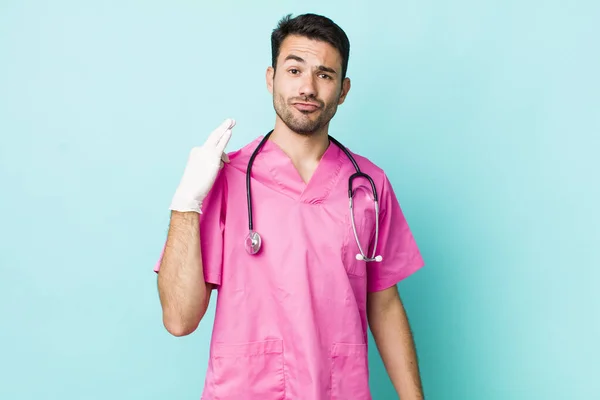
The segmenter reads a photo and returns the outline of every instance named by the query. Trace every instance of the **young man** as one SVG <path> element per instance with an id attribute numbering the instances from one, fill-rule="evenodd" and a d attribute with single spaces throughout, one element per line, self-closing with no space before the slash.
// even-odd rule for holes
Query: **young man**
<path id="1" fill-rule="evenodd" d="M 371 400 L 367 355 L 368 325 L 396 390 L 403 400 L 423 398 L 411 331 L 395 284 L 423 266 L 423 261 L 385 172 L 365 158 L 350 152 L 328 135 L 329 123 L 351 88 L 346 74 L 350 44 L 344 32 L 328 18 L 312 14 L 284 18 L 272 34 L 272 66 L 266 70 L 267 87 L 272 94 L 276 117 L 274 129 L 236 152 L 224 154 L 235 122 L 228 119 L 208 137 L 204 146 L 193 149 L 171 204 L 171 221 L 164 251 L 155 268 L 165 328 L 176 337 L 193 333 L 205 313 L 214 288 L 219 291 L 203 399 L 292 400 Z M 353 161 L 372 181 L 362 174 L 352 180 L 352 204 L 349 208 L 349 180 L 356 171 Z"/>

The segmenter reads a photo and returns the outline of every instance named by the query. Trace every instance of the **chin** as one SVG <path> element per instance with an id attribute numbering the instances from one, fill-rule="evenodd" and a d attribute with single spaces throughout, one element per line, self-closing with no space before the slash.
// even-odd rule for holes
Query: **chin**
<path id="1" fill-rule="evenodd" d="M 300 135 L 309 136 L 314 134 L 323 128 L 324 124 L 320 123 L 320 119 L 322 111 L 307 113 L 302 112 L 293 108 L 281 111 L 276 108 L 276 112 L 282 122 L 292 131 Z"/>

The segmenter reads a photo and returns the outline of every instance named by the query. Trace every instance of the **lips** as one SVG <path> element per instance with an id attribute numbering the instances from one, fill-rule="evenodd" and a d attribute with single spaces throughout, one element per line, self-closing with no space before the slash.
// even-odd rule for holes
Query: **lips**
<path id="1" fill-rule="evenodd" d="M 311 103 L 295 103 L 293 104 L 298 110 L 303 111 L 314 111 L 318 109 L 319 107 L 319 105 Z"/>

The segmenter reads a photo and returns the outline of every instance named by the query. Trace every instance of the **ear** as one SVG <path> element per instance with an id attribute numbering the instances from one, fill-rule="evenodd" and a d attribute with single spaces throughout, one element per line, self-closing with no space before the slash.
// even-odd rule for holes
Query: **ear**
<path id="1" fill-rule="evenodd" d="M 343 80 L 342 84 L 342 88 L 338 102 L 338 105 L 344 104 L 343 103 L 351 87 L 351 83 L 350 79 L 347 77 Z"/>
<path id="2" fill-rule="evenodd" d="M 266 81 L 267 87 L 270 93 L 273 94 L 273 84 L 275 71 L 273 67 L 269 66 L 266 71 Z"/>

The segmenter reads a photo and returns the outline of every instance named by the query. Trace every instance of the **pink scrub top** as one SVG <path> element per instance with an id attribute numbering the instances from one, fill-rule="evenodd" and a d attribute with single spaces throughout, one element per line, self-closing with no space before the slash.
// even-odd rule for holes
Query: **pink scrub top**
<path id="1" fill-rule="evenodd" d="M 263 241 L 261 253 L 250 256 L 243 247 L 248 228 L 245 176 L 249 159 L 261 137 L 229 156 L 231 161 L 220 172 L 213 188 L 204 202 L 200 219 L 201 247 L 206 281 L 217 285 L 218 292 L 209 361 L 202 400 L 370 400 L 367 348 L 368 338 L 367 293 L 390 288 L 423 266 L 423 260 L 389 181 L 384 172 L 367 159 L 352 153 L 361 169 L 372 177 L 378 190 L 380 202 L 380 224 L 378 252 L 383 261 L 369 263 L 355 259 L 358 251 L 351 224 L 348 195 L 348 177 L 356 171 L 348 158 L 334 143 L 330 144 L 309 183 L 305 184 L 286 154 L 273 141 L 267 141 L 255 159 L 252 170 L 252 186 L 254 229 L 261 234 Z M 375 230 L 375 215 L 369 182 L 362 178 L 355 180 L 355 220 L 362 247 L 369 246 L 370 257 Z M 158 273 L 160 260 L 154 268 Z"/>

